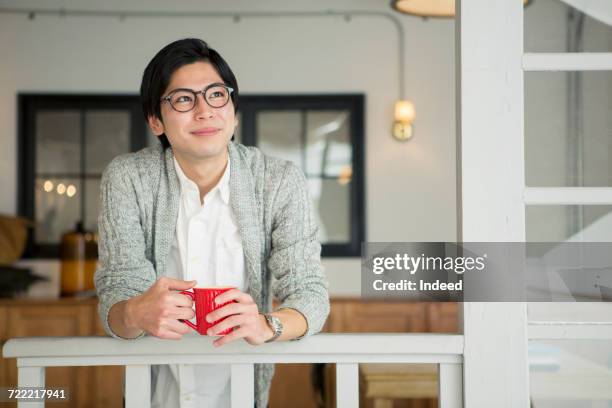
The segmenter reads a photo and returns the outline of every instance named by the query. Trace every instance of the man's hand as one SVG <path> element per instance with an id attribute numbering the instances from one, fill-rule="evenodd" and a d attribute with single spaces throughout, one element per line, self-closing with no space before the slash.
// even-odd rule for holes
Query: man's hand
<path id="1" fill-rule="evenodd" d="M 165 339 L 179 339 L 191 329 L 177 319 L 183 319 L 188 320 L 194 318 L 193 302 L 190 297 L 181 294 L 177 291 L 190 289 L 196 285 L 196 281 L 186 281 L 162 277 L 143 294 L 132 298 L 127 301 L 124 318 L 126 327 L 143 330 L 154 336 Z"/>
<path id="2" fill-rule="evenodd" d="M 273 331 L 268 325 L 264 316 L 260 314 L 257 306 L 250 295 L 237 289 L 233 289 L 223 293 L 215 298 L 216 304 L 222 304 L 227 302 L 234 301 L 208 314 L 205 319 L 209 322 L 214 322 L 227 316 L 226 319 L 209 329 L 208 335 L 214 335 L 228 328 L 235 328 L 232 332 L 214 341 L 213 345 L 217 347 L 230 342 L 243 338 L 251 345 L 260 345 L 273 336 Z"/>

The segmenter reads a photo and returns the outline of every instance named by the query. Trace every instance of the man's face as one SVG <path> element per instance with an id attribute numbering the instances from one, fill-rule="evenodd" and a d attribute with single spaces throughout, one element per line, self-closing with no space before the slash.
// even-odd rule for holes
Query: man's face
<path id="1" fill-rule="evenodd" d="M 233 103 L 231 97 L 227 104 L 220 108 L 213 108 L 206 103 L 202 95 L 198 93 L 196 106 L 189 112 L 176 112 L 168 102 L 161 102 L 161 111 L 162 121 L 156 118 L 149 118 L 149 124 L 154 134 L 158 136 L 165 132 L 175 155 L 190 161 L 208 160 L 223 157 L 226 153 L 227 145 L 234 132 L 236 122 Z M 195 62 L 181 67 L 174 72 L 167 88 L 161 97 L 166 96 L 176 89 L 183 88 L 199 91 L 214 83 L 223 83 L 223 80 L 211 64 L 207 62 Z"/>

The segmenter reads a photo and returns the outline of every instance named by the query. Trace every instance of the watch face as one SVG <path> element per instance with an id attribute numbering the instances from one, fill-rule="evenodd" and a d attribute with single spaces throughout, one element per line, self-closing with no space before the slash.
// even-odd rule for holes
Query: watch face
<path id="1" fill-rule="evenodd" d="M 270 315 L 269 320 L 270 325 L 271 327 L 275 333 L 279 330 L 280 322 L 278 318 Z"/>
<path id="2" fill-rule="evenodd" d="M 272 339 L 274 339 L 279 336 L 282 332 L 282 324 L 279 318 L 276 317 L 268 314 L 266 315 L 265 316 L 267 321 L 270 327 L 273 331 L 274 335 Z"/>
<path id="3" fill-rule="evenodd" d="M 273 322 L 275 329 L 275 331 L 279 331 L 282 330 L 282 324 L 279 318 L 273 316 Z"/>

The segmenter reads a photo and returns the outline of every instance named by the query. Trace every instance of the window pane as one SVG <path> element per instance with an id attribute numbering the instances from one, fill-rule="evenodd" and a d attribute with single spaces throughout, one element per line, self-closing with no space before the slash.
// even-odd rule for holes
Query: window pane
<path id="1" fill-rule="evenodd" d="M 532 405 L 539 408 L 592 408 L 609 407 L 612 403 L 612 345 L 608 340 L 552 340 L 540 341 L 529 341 L 529 363 L 530 397 Z"/>
<path id="2" fill-rule="evenodd" d="M 111 160 L 116 156 L 130 151 L 130 113 L 127 111 L 96 111 L 90 110 L 85 112 L 85 139 L 86 157 L 85 170 L 86 174 L 100 174 Z"/>
<path id="3" fill-rule="evenodd" d="M 612 186 L 612 105 L 612 73 L 608 72 L 527 72 L 525 76 L 525 148 L 526 182 L 528 186 L 552 187 L 557 186 L 598 186 L 607 187 Z"/>
<path id="4" fill-rule="evenodd" d="M 569 44 L 577 45 L 581 43 L 581 50 L 585 52 L 612 52 L 612 27 L 591 16 L 585 14 L 559 0 L 535 0 L 529 6 L 525 7 L 524 18 L 524 46 L 526 52 L 565 52 L 570 51 Z M 609 7 L 601 2 L 601 8 Z M 589 2 L 583 2 L 586 6 L 590 6 Z M 590 7 L 594 12 L 596 7 Z"/>
<path id="5" fill-rule="evenodd" d="M 100 179 L 96 178 L 90 179 L 89 178 L 85 180 L 85 217 L 84 226 L 87 231 L 97 231 L 98 229 L 97 220 L 100 209 Z"/>
<path id="6" fill-rule="evenodd" d="M 350 115 L 348 111 L 308 111 L 306 119 L 307 127 L 306 156 L 306 173 L 310 176 L 338 176 L 352 172 L 351 168 L 352 158 L 352 147 L 350 137 Z"/>
<path id="7" fill-rule="evenodd" d="M 242 120 L 238 123 L 245 125 L 238 129 L 243 142 L 256 145 L 265 155 L 290 161 L 300 168 L 306 177 L 315 217 L 319 227 L 323 256 L 357 256 L 360 252 L 359 242 L 363 241 L 363 188 L 363 181 L 355 176 L 361 175 L 362 159 L 359 155 L 362 150 L 353 145 L 354 141 L 363 137 L 363 122 L 360 113 L 363 106 L 363 98 L 355 95 L 338 96 L 316 95 L 293 95 L 289 96 L 269 96 L 245 97 L 242 103 Z"/>
<path id="8" fill-rule="evenodd" d="M 74 229 L 76 222 L 80 219 L 81 209 L 81 191 L 79 180 L 75 178 L 43 178 L 37 177 L 35 183 L 35 215 L 36 219 L 35 238 L 35 243 L 42 244 L 59 243 L 63 233 Z"/>
<path id="9" fill-rule="evenodd" d="M 558 242 L 572 240 L 588 242 L 612 242 L 612 206 L 598 205 L 591 205 L 587 206 L 526 206 L 526 236 L 528 242 Z"/>
<path id="10" fill-rule="evenodd" d="M 36 115 L 36 174 L 77 174 L 80 170 L 80 111 L 72 110 L 64 111 L 39 111 Z"/>
<path id="11" fill-rule="evenodd" d="M 542 256 L 546 251 L 555 249 L 555 243 L 569 240 L 587 242 L 612 242 L 612 206 L 599 205 L 595 206 L 554 206 L 526 206 L 526 234 L 528 242 L 547 242 L 551 244 L 538 247 L 538 252 L 532 255 Z M 532 302 L 528 304 L 528 317 L 530 321 L 597 322 L 602 321 L 606 322 L 612 319 L 609 302 L 600 302 L 595 300 L 591 302 Z M 555 295 L 564 296 L 567 292 L 563 290 Z M 553 275 L 549 275 L 551 282 L 555 282 Z M 564 284 L 556 280 L 557 284 Z"/>
<path id="12" fill-rule="evenodd" d="M 242 137 L 242 117 L 240 112 L 236 112 L 236 119 L 238 123 L 235 130 L 234 135 L 235 137 L 234 142 L 237 143 L 242 143 L 243 138 Z"/>
<path id="13" fill-rule="evenodd" d="M 301 140 L 304 130 L 302 124 L 302 120 L 303 114 L 299 111 L 263 111 L 257 113 L 256 120 L 256 128 L 257 146 L 266 154 L 294 162 L 299 168 L 304 169 L 304 165 L 302 157 L 303 153 Z"/>
<path id="14" fill-rule="evenodd" d="M 310 193 L 316 210 L 315 213 L 319 216 L 320 238 L 322 243 L 345 243 L 350 241 L 350 179 L 327 179 L 313 178 L 308 180 Z"/>
<path id="15" fill-rule="evenodd" d="M 350 241 L 350 199 L 352 171 L 352 148 L 349 141 L 348 111 L 265 111 L 257 113 L 257 145 L 266 154 L 292 161 L 301 168 L 308 167 L 307 177 L 309 190 L 318 220 L 321 243 L 345 243 Z M 302 147 L 303 137 L 307 143 L 306 151 Z"/>

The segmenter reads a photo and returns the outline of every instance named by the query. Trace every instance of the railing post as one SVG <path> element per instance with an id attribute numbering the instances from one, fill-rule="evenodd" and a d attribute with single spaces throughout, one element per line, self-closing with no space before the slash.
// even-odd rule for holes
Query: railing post
<path id="1" fill-rule="evenodd" d="M 358 370 L 358 363 L 336 363 L 336 396 L 337 408 L 353 408 L 359 406 L 359 393 Z"/>
<path id="2" fill-rule="evenodd" d="M 149 408 L 151 399 L 151 374 L 150 365 L 126 365 L 125 372 L 125 404 L 126 408 Z"/>
<path id="3" fill-rule="evenodd" d="M 19 367 L 19 358 L 17 361 L 17 385 L 20 387 L 38 387 L 45 388 L 45 367 Z M 30 402 L 26 400 L 22 400 L 16 403 L 18 408 L 44 408 L 46 402 L 42 401 Z"/>
<path id="4" fill-rule="evenodd" d="M 18 360 L 18 387 L 36 387 L 45 388 L 45 367 L 19 367 L 20 358 Z M 31 402 L 24 400 L 18 401 L 18 408 L 44 408 L 45 404 L 44 401 Z"/>
<path id="5" fill-rule="evenodd" d="M 254 407 L 254 364 L 231 364 L 231 407 L 233 408 Z"/>
<path id="6" fill-rule="evenodd" d="M 463 367 L 461 364 L 441 363 L 438 366 L 438 408 L 463 408 Z"/>

